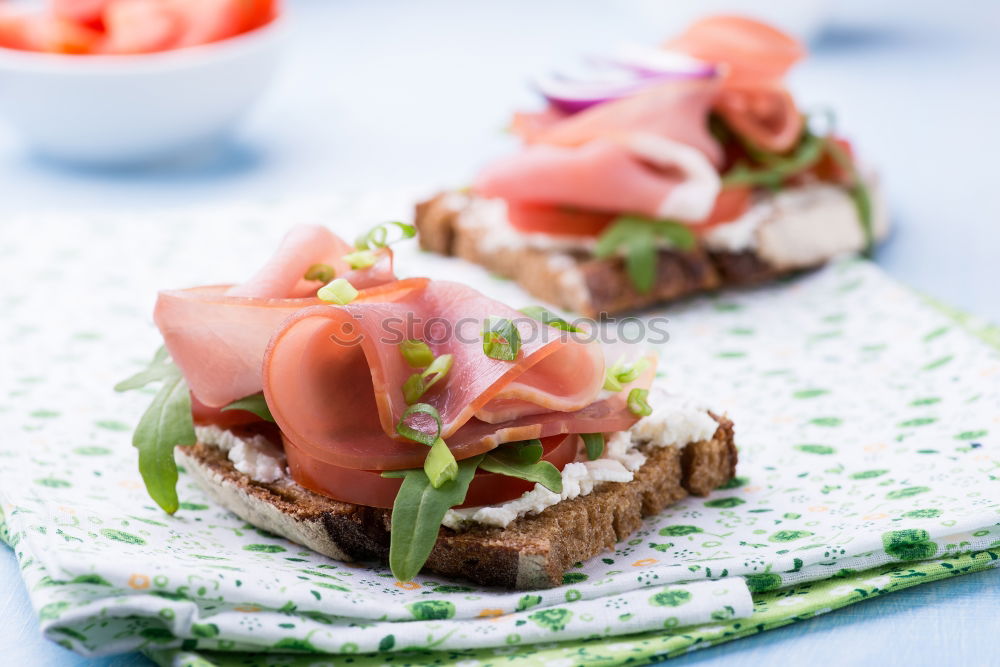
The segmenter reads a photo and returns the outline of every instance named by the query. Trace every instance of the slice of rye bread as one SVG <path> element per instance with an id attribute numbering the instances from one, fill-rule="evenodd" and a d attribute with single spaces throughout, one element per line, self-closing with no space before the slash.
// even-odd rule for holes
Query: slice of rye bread
<path id="1" fill-rule="evenodd" d="M 801 222 L 807 216 L 806 226 L 817 229 L 812 241 L 806 241 L 806 259 L 782 257 L 780 265 L 754 250 L 732 251 L 710 250 L 700 245 L 691 251 L 659 250 L 656 276 L 650 293 L 640 293 L 632 286 L 622 258 L 597 259 L 587 250 L 553 247 L 540 248 L 524 243 L 517 231 L 508 228 L 500 232 L 468 212 L 481 213 L 489 201 L 452 192 L 440 194 L 416 206 L 415 219 L 422 248 L 444 255 L 453 255 L 481 265 L 493 272 L 514 280 L 535 297 L 592 318 L 635 310 L 722 287 L 747 287 L 820 266 L 836 255 L 850 250 L 849 241 L 829 237 L 830 230 L 840 225 L 859 225 L 853 204 L 846 193 L 840 194 L 837 202 L 816 197 L 816 191 L 835 186 L 812 186 L 786 191 L 796 203 L 774 214 L 768 226 L 774 231 L 776 222 Z M 888 233 L 888 220 L 877 179 L 873 176 L 867 183 L 872 196 L 875 234 L 879 240 Z M 857 243 L 861 243 L 860 227 L 856 227 Z"/>
<path id="2" fill-rule="evenodd" d="M 702 496 L 733 478 L 737 460 L 732 421 L 713 415 L 719 425 L 712 439 L 679 447 L 646 448 L 647 460 L 630 483 L 604 482 L 587 495 L 561 502 L 536 515 L 521 517 L 505 528 L 476 525 L 460 532 L 441 527 L 438 540 L 425 566 L 425 571 L 511 589 L 537 589 L 561 585 L 564 572 L 577 562 L 586 561 L 638 530 L 644 516 L 653 515 L 690 494 Z M 340 561 L 388 560 L 391 510 L 343 503 L 312 492 L 287 479 L 270 484 L 257 482 L 237 471 L 224 453 L 216 447 L 199 444 L 176 449 L 178 460 L 217 502 L 248 522 Z"/>

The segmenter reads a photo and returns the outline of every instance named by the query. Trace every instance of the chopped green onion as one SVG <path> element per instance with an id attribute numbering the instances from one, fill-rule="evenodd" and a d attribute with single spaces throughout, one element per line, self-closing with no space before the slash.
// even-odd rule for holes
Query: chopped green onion
<path id="1" fill-rule="evenodd" d="M 609 391 L 618 392 L 622 390 L 624 385 L 636 380 L 649 365 L 648 359 L 642 358 L 635 362 L 630 364 L 619 361 L 606 370 L 604 389 Z"/>
<path id="2" fill-rule="evenodd" d="M 589 460 L 596 460 L 602 455 L 605 447 L 605 439 L 602 433 L 579 434 L 583 440 L 587 456 Z"/>
<path id="3" fill-rule="evenodd" d="M 447 354 L 434 359 L 425 371 L 421 373 L 411 375 L 404 384 L 403 388 L 404 398 L 408 404 L 412 404 L 419 400 L 427 391 L 448 374 L 453 362 L 453 355 Z"/>
<path id="4" fill-rule="evenodd" d="M 536 306 L 530 306 L 520 309 L 521 313 L 544 324 L 566 331 L 578 334 L 581 330 L 575 327 L 565 320 L 543 307 L 535 305 Z"/>
<path id="5" fill-rule="evenodd" d="M 540 440 L 536 439 L 503 444 L 501 449 L 512 457 L 519 463 L 528 464 L 533 464 L 538 462 L 542 457 L 545 452 Z"/>
<path id="6" fill-rule="evenodd" d="M 490 316 L 487 320 L 482 333 L 483 339 L 483 350 L 485 355 L 491 358 L 504 361 L 515 361 L 521 346 L 520 334 L 514 324 L 509 319 Z"/>
<path id="7" fill-rule="evenodd" d="M 443 484 L 456 478 L 458 471 L 457 461 L 444 440 L 439 437 L 433 443 L 424 463 L 424 470 L 433 488 L 440 488 Z"/>
<path id="8" fill-rule="evenodd" d="M 336 277 L 336 270 L 331 266 L 326 264 L 318 263 L 310 266 L 304 274 L 304 280 L 316 281 L 328 283 Z"/>
<path id="9" fill-rule="evenodd" d="M 414 368 L 424 368 L 430 365 L 434 359 L 433 353 L 427 343 L 414 339 L 408 339 L 399 344 L 399 349 L 401 354 L 408 365 Z"/>
<path id="10" fill-rule="evenodd" d="M 652 409 L 648 402 L 649 389 L 635 388 L 629 392 L 627 401 L 628 409 L 634 414 L 638 416 L 647 416 L 652 413 Z"/>
<path id="11" fill-rule="evenodd" d="M 350 303 L 357 297 L 359 293 L 350 282 L 342 278 L 338 278 L 318 290 L 317 295 L 321 300 L 341 305 L 345 305 Z"/>
<path id="12" fill-rule="evenodd" d="M 355 246 L 358 250 L 370 250 L 385 247 L 396 241 L 412 238 L 416 236 L 416 228 L 412 225 L 402 222 L 394 221 L 379 225 L 356 239 Z M 398 227 L 401 232 L 400 238 L 393 241 L 388 240 L 389 229 L 393 226 Z"/>
<path id="13" fill-rule="evenodd" d="M 376 256 L 371 250 L 359 250 L 343 256 L 343 260 L 347 262 L 351 269 L 363 269 L 368 268 L 374 265 L 376 261 Z"/>
<path id="14" fill-rule="evenodd" d="M 440 437 L 443 425 L 440 415 L 434 407 L 425 403 L 417 403 L 412 405 L 404 412 L 396 426 L 397 433 L 410 440 L 430 446 Z M 409 422 L 419 414 L 429 415 L 436 424 L 436 431 L 432 434 L 426 431 L 415 428 Z"/>

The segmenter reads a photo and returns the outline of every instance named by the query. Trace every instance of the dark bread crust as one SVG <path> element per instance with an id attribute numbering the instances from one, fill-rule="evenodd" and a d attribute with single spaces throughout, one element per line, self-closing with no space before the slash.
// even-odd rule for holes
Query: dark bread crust
<path id="1" fill-rule="evenodd" d="M 453 255 L 483 266 L 492 272 L 515 280 L 531 294 L 541 299 L 591 318 L 642 308 L 719 287 L 722 281 L 708 253 L 700 247 L 686 253 L 662 248 L 659 253 L 653 289 L 648 293 L 639 293 L 629 279 L 622 258 L 599 259 L 582 252 L 560 253 L 572 260 L 581 275 L 580 284 L 575 289 L 565 287 L 565 268 L 550 262 L 552 254 L 544 250 L 532 248 L 494 248 L 485 253 L 480 249 L 478 230 L 464 230 L 457 222 L 461 209 L 451 205 L 448 192 L 416 205 L 415 222 L 422 248 L 443 255 Z"/>
<path id="2" fill-rule="evenodd" d="M 534 516 L 521 517 L 505 528 L 478 526 L 459 532 L 443 527 L 424 570 L 452 577 L 469 579 L 481 584 L 515 589 L 535 589 L 560 585 L 564 572 L 577 562 L 591 558 L 638 529 L 644 516 L 653 515 L 690 494 L 705 495 L 734 476 L 737 457 L 730 420 L 713 415 L 720 424 L 712 439 L 681 447 L 648 448 L 646 462 L 628 483 L 604 483 L 588 495 L 559 503 Z M 309 491 L 288 480 L 268 484 L 256 482 L 236 470 L 221 449 L 201 444 L 177 449 L 178 459 L 214 498 L 243 519 L 338 560 L 387 560 L 391 511 L 339 502 Z"/>

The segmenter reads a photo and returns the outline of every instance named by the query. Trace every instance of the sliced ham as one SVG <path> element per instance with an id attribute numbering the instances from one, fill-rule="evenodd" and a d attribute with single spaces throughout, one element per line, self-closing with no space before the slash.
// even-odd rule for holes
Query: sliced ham
<path id="1" fill-rule="evenodd" d="M 745 17 L 722 15 L 706 18 L 693 24 L 679 36 L 667 42 L 665 48 L 680 51 L 699 59 L 726 66 L 727 71 L 714 106 L 730 127 L 754 146 L 772 152 L 786 152 L 795 146 L 803 130 L 803 118 L 782 82 L 789 69 L 806 55 L 805 47 L 792 37 L 771 26 Z"/>
<path id="2" fill-rule="evenodd" d="M 604 359 L 597 344 L 578 340 L 566 332 L 537 322 L 465 286 L 447 282 L 431 282 L 420 288 L 381 301 L 301 310 L 286 321 L 272 339 L 265 357 L 263 383 L 268 405 L 285 437 L 310 455 L 342 467 L 361 469 L 402 469 L 421 465 L 428 448 L 402 439 L 394 429 L 406 408 L 402 385 L 414 371 L 401 356 L 397 344 L 410 337 L 425 340 L 436 355 L 451 354 L 454 360 L 449 374 L 420 399 L 436 408 L 443 422 L 442 435 L 460 459 L 491 449 L 501 442 L 564 433 L 611 430 L 635 421 L 611 403 L 594 403 L 604 381 Z M 486 317 L 508 318 L 517 325 L 523 344 L 515 361 L 496 360 L 484 355 L 480 331 Z M 429 420 L 415 427 L 433 432 Z"/>
<path id="3" fill-rule="evenodd" d="M 718 172 L 702 153 L 688 145 L 653 134 L 635 133 L 619 140 L 597 139 L 578 147 L 535 145 L 496 161 L 480 172 L 474 186 L 477 193 L 487 197 L 500 197 L 515 203 L 559 205 L 617 213 L 629 212 L 657 218 L 697 221 L 709 215 L 720 186 Z"/>
<path id="4" fill-rule="evenodd" d="M 378 262 L 369 269 L 350 271 L 341 255 L 354 250 L 324 227 L 300 226 L 290 231 L 273 258 L 248 281 L 239 285 L 208 286 L 160 292 L 154 311 L 154 320 L 160 330 L 171 357 L 183 373 L 193 394 L 205 407 L 218 408 L 238 399 L 261 391 L 261 366 L 268 341 L 281 322 L 303 308 L 324 303 L 313 296 L 322 283 L 301 279 L 311 264 L 326 263 L 335 267 L 360 290 L 359 300 L 378 299 L 393 281 L 391 252 L 381 250 Z M 423 284 L 422 278 L 404 282 L 402 289 Z"/>

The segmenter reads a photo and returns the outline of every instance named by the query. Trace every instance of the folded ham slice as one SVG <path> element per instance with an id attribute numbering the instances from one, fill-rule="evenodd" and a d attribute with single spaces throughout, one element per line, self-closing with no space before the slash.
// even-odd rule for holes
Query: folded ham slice
<path id="1" fill-rule="evenodd" d="M 302 280 L 306 270 L 315 263 L 328 264 L 360 290 L 359 300 L 379 298 L 380 286 L 394 281 L 391 250 L 379 250 L 376 264 L 368 269 L 352 271 L 342 257 L 354 249 L 322 226 L 301 225 L 289 231 L 273 258 L 247 282 L 237 285 L 208 286 L 160 292 L 154 311 L 154 321 L 160 330 L 171 358 L 181 369 L 193 394 L 205 406 L 216 409 L 238 399 L 261 391 L 261 366 L 268 340 L 281 322 L 300 309 L 323 303 L 313 296 L 322 283 Z"/>
<path id="2" fill-rule="evenodd" d="M 409 337 L 425 340 L 435 355 L 453 354 L 451 372 L 419 400 L 435 406 L 443 421 L 442 433 L 457 458 L 467 458 L 505 442 L 565 433 L 602 432 L 626 428 L 635 421 L 622 396 L 596 401 L 604 381 L 604 359 L 599 345 L 538 322 L 463 285 L 442 281 L 394 294 L 383 294 L 378 302 L 306 308 L 287 320 L 272 339 L 265 356 L 263 384 L 268 405 L 285 438 L 308 455 L 345 468 L 377 470 L 412 468 L 422 465 L 428 447 L 402 439 L 394 429 L 407 407 L 401 389 L 413 371 L 400 354 L 398 344 Z M 480 332 L 487 317 L 503 317 L 515 323 L 523 342 L 516 361 L 501 361 L 485 355 Z M 433 431 L 430 419 L 416 428 Z"/>

